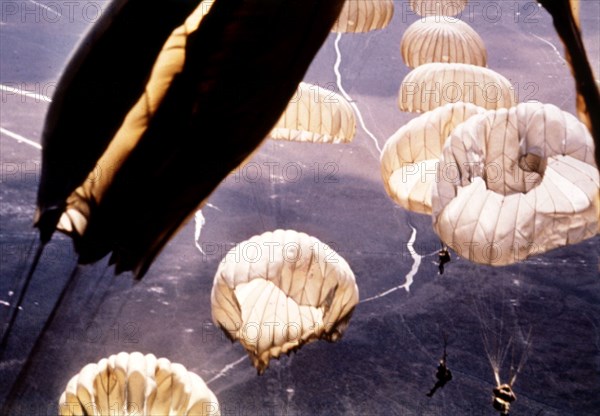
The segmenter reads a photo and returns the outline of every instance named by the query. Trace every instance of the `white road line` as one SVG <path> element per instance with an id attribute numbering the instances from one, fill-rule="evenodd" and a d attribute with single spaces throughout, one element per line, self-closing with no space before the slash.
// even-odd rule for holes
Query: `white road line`
<path id="1" fill-rule="evenodd" d="M 32 3 L 41 7 L 46 10 L 51 12 L 57 16 L 62 17 L 62 13 L 52 8 L 34 0 L 28 0 Z"/>
<path id="2" fill-rule="evenodd" d="M 235 367 L 247 358 L 247 355 L 244 355 L 237 360 L 224 366 L 216 375 L 206 382 L 207 385 L 216 380 L 226 375 L 226 373 Z"/>
<path id="3" fill-rule="evenodd" d="M 0 84 L 0 91 L 8 93 L 16 94 L 21 95 L 27 97 L 33 98 L 38 101 L 52 102 L 51 98 L 44 95 L 24 90 L 14 86 L 9 86 Z"/>
<path id="4" fill-rule="evenodd" d="M 20 143 L 24 143 L 29 145 L 38 149 L 42 149 L 42 146 L 39 144 L 16 133 L 10 131 L 2 127 L 0 127 L 0 133 L 12 138 L 16 140 Z"/>
<path id="5" fill-rule="evenodd" d="M 373 133 L 367 128 L 363 119 L 361 112 L 356 104 L 345 90 L 342 85 L 341 73 L 340 73 L 339 69 L 341 62 L 341 52 L 339 46 L 339 42 L 341 38 L 342 33 L 338 32 L 334 45 L 337 54 L 336 61 L 333 68 L 335 73 L 338 87 L 343 96 L 350 102 L 350 104 L 355 111 L 362 129 L 366 132 L 374 142 L 375 146 L 381 156 L 382 150 L 377 139 Z"/>

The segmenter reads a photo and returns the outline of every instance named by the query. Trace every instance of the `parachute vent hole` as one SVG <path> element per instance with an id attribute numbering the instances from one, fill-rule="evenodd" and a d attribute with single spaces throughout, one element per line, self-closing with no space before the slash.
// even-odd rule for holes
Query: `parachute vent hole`
<path id="1" fill-rule="evenodd" d="M 544 160 L 541 156 L 531 153 L 527 153 L 520 156 L 519 161 L 519 167 L 523 170 L 527 172 L 534 172 L 543 175 L 545 165 Z"/>

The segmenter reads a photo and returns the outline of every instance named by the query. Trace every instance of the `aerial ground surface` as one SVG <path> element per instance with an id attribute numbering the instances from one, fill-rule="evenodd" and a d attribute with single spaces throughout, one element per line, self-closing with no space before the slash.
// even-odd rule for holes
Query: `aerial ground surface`
<path id="1" fill-rule="evenodd" d="M 67 295 L 42 343 L 33 354 L 25 388 L 18 392 L 16 414 L 55 415 L 57 400 L 70 377 L 86 364 L 121 351 L 151 353 L 179 362 L 202 377 L 218 397 L 224 414 L 492 415 L 491 396 L 495 381 L 483 344 L 482 332 L 505 345 L 512 336 L 515 354 L 508 354 L 500 375 L 505 382 L 509 377 L 511 360 L 516 364 L 522 350 L 529 347 L 529 357 L 513 386 L 518 399 L 511 410 L 513 415 L 593 415 L 600 409 L 600 237 L 556 250 L 507 267 L 480 266 L 454 256 L 443 275 L 438 275 L 436 262 L 439 245 L 429 217 L 404 211 L 386 195 L 380 175 L 379 150 L 391 134 L 415 115 L 398 111 L 396 100 L 401 81 L 409 71 L 400 58 L 399 43 L 408 25 L 419 18 L 398 0 L 394 17 L 387 29 L 366 34 L 343 34 L 336 52 L 336 34 L 331 34 L 316 57 L 304 80 L 340 92 L 340 84 L 353 99 L 369 132 L 359 125 L 353 144 L 323 145 L 266 140 L 251 159 L 225 179 L 202 211 L 206 220 L 196 247 L 194 221 L 189 222 L 166 247 L 143 280 L 135 283 L 129 274 L 114 277 L 105 260 L 83 268 L 74 290 Z M 233 244 L 278 227 L 307 232 L 332 246 L 348 261 L 356 276 L 361 298 L 344 337 L 338 343 L 314 342 L 297 353 L 273 362 L 264 375 L 258 377 L 241 345 L 230 343 L 210 321 L 210 289 L 218 263 Z M 73 47 L 104 6 L 104 2 L 1 1 L 0 80 L 2 97 L 0 129 L 0 317 L 5 322 L 18 283 L 31 260 L 29 250 L 37 232 L 31 227 L 40 172 L 40 136 L 49 98 Z M 537 100 L 575 113 L 574 84 L 549 15 L 533 1 L 474 1 L 460 16 L 482 36 L 487 47 L 489 67 L 509 78 L 520 101 Z M 0 403 L 4 400 L 77 260 L 69 239 L 57 234 L 47 248 L 24 301 L 0 369 Z M 586 48 L 596 75 L 600 72 L 600 2 L 583 0 L 581 15 Z M 442 354 L 444 332 L 448 338 L 448 363 L 455 378 L 430 399 L 424 394 L 433 386 L 436 366 Z M 335 75 L 336 60 L 341 78 Z M 531 329 L 531 344 L 525 342 Z"/>

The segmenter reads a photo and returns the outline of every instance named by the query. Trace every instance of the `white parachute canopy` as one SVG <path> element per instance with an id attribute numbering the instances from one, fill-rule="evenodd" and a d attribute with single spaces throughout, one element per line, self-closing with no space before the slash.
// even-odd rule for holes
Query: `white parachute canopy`
<path id="1" fill-rule="evenodd" d="M 487 53 L 483 40 L 468 24 L 460 20 L 443 16 L 429 16 L 416 21 L 407 28 L 401 40 L 401 55 L 407 66 L 414 68 L 427 63 L 465 63 L 485 67 L 487 63 Z"/>
<path id="2" fill-rule="evenodd" d="M 421 16 L 431 16 L 435 15 L 440 16 L 455 16 L 461 13 L 466 6 L 469 0 L 409 0 L 410 9 Z"/>
<path id="3" fill-rule="evenodd" d="M 200 377 L 194 373 L 187 371 L 183 365 L 171 362 L 165 358 L 157 358 L 153 354 L 131 353 L 122 352 L 102 359 L 97 363 L 88 364 L 77 374 L 71 378 L 59 400 L 60 416 L 100 415 L 105 416 L 179 415 L 186 416 L 220 416 L 220 408 L 217 398 Z"/>
<path id="4" fill-rule="evenodd" d="M 400 87 L 398 105 L 402 111 L 421 112 L 429 111 L 445 104 L 461 101 L 468 102 L 487 109 L 509 108 L 516 104 L 512 85 L 505 77 L 490 69 L 484 67 L 467 64 L 455 63 L 430 63 L 419 66 L 406 75 Z"/>
<path id="5" fill-rule="evenodd" d="M 296 93 L 290 100 L 287 107 L 268 136 L 274 139 L 306 142 L 325 143 L 347 143 L 353 140 L 356 130 L 356 124 L 354 112 L 349 102 L 342 96 L 330 90 L 317 85 L 301 82 Z"/>
<path id="6" fill-rule="evenodd" d="M 599 174 L 594 161 L 594 144 L 586 127 L 572 115 L 551 104 L 523 103 L 510 109 L 501 109 L 474 116 L 454 129 L 444 147 L 438 171 L 438 180 L 432 192 L 433 227 L 442 240 L 460 255 L 474 262 L 498 266 L 514 263 L 533 255 L 590 238 L 597 234 L 600 213 Z"/>
<path id="7" fill-rule="evenodd" d="M 347 326 L 353 310 L 359 299 L 359 294 L 354 275 L 346 261 L 332 249 L 315 238 L 293 230 L 275 230 L 252 238 L 239 244 L 228 252 L 220 264 L 215 276 L 211 296 L 212 313 L 213 321 L 233 340 L 238 340 L 244 346 L 259 374 L 265 371 L 271 358 L 277 358 L 283 353 L 289 353 L 306 343 L 319 339 L 334 341 L 338 340 Z"/>
<path id="8" fill-rule="evenodd" d="M 389 138 L 384 146 L 381 157 L 381 172 L 384 186 L 389 196 L 402 207 L 411 211 L 424 214 L 431 214 L 431 188 L 437 177 L 437 167 L 444 143 L 453 128 L 473 115 L 484 113 L 485 109 L 468 103 L 459 102 L 445 105 L 434 110 L 427 112 L 412 120 L 398 130 Z"/>
<path id="9" fill-rule="evenodd" d="M 393 16 L 394 10 L 394 4 L 392 0 L 346 0 L 340 14 L 331 31 L 343 33 L 359 33 L 382 29 L 387 27 Z"/>

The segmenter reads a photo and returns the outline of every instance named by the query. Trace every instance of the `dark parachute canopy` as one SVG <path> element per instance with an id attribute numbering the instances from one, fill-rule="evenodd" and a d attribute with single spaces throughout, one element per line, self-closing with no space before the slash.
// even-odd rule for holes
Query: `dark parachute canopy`
<path id="1" fill-rule="evenodd" d="M 116 0 L 80 44 L 61 80 L 48 115 L 43 135 L 43 163 L 36 220 L 43 242 L 50 239 L 64 213 L 60 227 L 73 237 L 80 263 L 95 262 L 110 253 L 117 273 L 129 270 L 142 277 L 162 247 L 227 174 L 246 158 L 268 134 L 282 112 L 341 10 L 344 1 L 313 0 L 309 1 L 219 1 L 215 2 L 175 1 L 166 5 L 138 0 Z M 201 18 L 196 27 L 185 19 L 197 6 L 196 15 Z"/>

